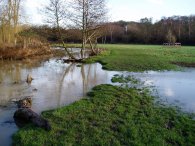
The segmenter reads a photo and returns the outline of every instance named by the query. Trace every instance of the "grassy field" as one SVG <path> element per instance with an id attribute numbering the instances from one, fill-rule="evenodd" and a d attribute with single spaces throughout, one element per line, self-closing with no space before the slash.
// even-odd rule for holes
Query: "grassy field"
<path id="1" fill-rule="evenodd" d="M 101 45 L 100 47 L 108 49 L 108 50 L 105 54 L 98 57 L 93 58 L 87 61 L 90 62 L 97 61 L 101 63 L 102 64 L 104 69 L 110 70 L 131 71 L 137 71 L 156 70 L 172 70 L 178 69 L 176 65 L 175 64 L 181 65 L 184 66 L 194 66 L 195 68 L 195 47 L 184 47 L 186 46 L 180 47 L 167 47 L 151 45 Z"/>
<path id="2" fill-rule="evenodd" d="M 164 105 L 154 103 L 155 97 L 152 97 L 146 89 L 139 89 L 123 87 L 124 88 L 110 85 L 101 85 L 96 87 L 90 92 L 86 98 L 65 107 L 50 111 L 43 112 L 43 116 L 50 121 L 52 128 L 49 132 L 39 128 L 29 125 L 19 130 L 13 137 L 14 145 L 19 146 L 39 146 L 44 145 L 48 146 L 87 145 L 111 145 L 115 146 L 124 145 L 142 146 L 147 145 L 153 146 L 162 145 L 178 146 L 179 145 L 195 145 L 195 121 L 190 114 L 185 114 L 173 107 L 167 107 Z M 193 65 L 195 62 L 195 48 L 191 47 L 171 48 L 166 48 L 159 46 L 129 45 L 104 45 L 108 50 L 101 55 L 90 59 L 86 62 L 91 62 L 98 61 L 102 63 L 104 68 L 111 70 L 143 71 L 148 70 L 164 70 L 177 69 L 177 66 L 171 63 L 176 63 L 187 65 Z M 126 77 L 120 76 L 114 76 L 112 80 L 114 82 L 129 83 L 137 84 L 139 81 L 130 76 Z"/>
<path id="3" fill-rule="evenodd" d="M 44 130 L 31 126 L 26 127 L 22 129 L 13 136 L 15 146 L 51 146 L 55 145 L 58 146 L 81 145 L 89 146 L 102 145 L 106 146 L 110 145 L 114 146 L 125 145 L 141 146 L 148 145 L 153 146 L 168 145 L 173 146 L 182 145 L 186 145 L 190 146 L 195 145 L 195 121 L 188 115 L 182 114 L 173 108 L 157 105 L 154 104 L 154 97 L 150 96 L 145 90 L 139 90 L 131 88 L 123 88 L 110 85 L 101 85 L 96 87 L 89 93 L 89 97 L 68 106 L 52 111 L 44 112 L 43 116 L 49 120 L 52 126 L 52 130 L 48 132 Z"/>

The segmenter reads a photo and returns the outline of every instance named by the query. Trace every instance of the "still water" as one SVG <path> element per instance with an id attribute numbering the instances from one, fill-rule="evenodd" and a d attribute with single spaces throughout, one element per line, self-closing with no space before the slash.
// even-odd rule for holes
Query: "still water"
<path id="1" fill-rule="evenodd" d="M 39 113 L 43 111 L 52 109 L 66 105 L 71 103 L 80 99 L 93 87 L 100 84 L 111 83 L 111 79 L 114 74 L 118 74 L 118 72 L 113 72 L 102 70 L 102 66 L 99 64 L 93 64 L 85 65 L 73 63 L 67 64 L 63 63 L 61 60 L 55 59 L 51 59 L 44 62 L 31 62 L 30 60 L 25 62 L 1 62 L 0 65 L 0 129 L 0 145 L 6 146 L 11 144 L 11 135 L 18 130 L 12 118 L 14 113 L 17 108 L 14 102 L 22 98 L 27 97 L 32 97 L 33 101 L 32 108 L 35 112 Z M 28 74 L 31 74 L 34 79 L 31 84 L 28 85 L 25 81 Z"/>
<path id="2" fill-rule="evenodd" d="M 0 62 L 0 145 L 7 146 L 11 144 L 11 135 L 17 131 L 17 128 L 12 118 L 15 111 L 17 109 L 14 101 L 18 100 L 25 97 L 32 97 L 33 101 L 32 109 L 39 113 L 43 111 L 48 110 L 67 105 L 75 101 L 79 100 L 93 87 L 100 84 L 111 84 L 111 78 L 116 74 L 130 74 L 143 81 L 144 86 L 154 86 L 153 88 L 157 90 L 157 95 L 161 97 L 161 99 L 165 100 L 169 103 L 175 103 L 187 111 L 195 112 L 195 84 L 194 86 L 195 78 L 195 69 L 191 68 L 191 69 L 186 68 L 185 71 L 179 72 L 172 71 L 156 72 L 153 71 L 141 73 L 133 73 L 109 71 L 102 70 L 102 66 L 98 63 L 85 65 L 74 63 L 67 64 L 60 60 L 54 58 L 52 59 L 48 59 L 44 61 L 32 60 L 10 62 Z M 28 74 L 31 74 L 34 79 L 31 84 L 27 84 L 25 80 Z"/>
<path id="3" fill-rule="evenodd" d="M 129 73 L 131 74 L 137 78 L 141 79 L 144 83 L 145 86 L 154 86 L 151 88 L 156 90 L 153 90 L 153 94 L 160 97 L 161 101 L 166 103 L 175 105 L 179 107 L 184 111 L 187 112 L 191 112 L 195 113 L 195 68 L 183 68 L 183 71 L 170 71 L 158 72 L 152 71 L 141 73 Z"/>

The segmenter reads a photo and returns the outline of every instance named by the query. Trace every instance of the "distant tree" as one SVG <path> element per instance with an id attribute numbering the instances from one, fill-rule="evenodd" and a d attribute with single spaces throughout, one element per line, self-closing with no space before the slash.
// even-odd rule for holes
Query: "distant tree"
<path id="1" fill-rule="evenodd" d="M 191 38 L 191 34 L 192 28 L 191 30 L 192 20 L 193 22 L 192 16 L 189 16 L 188 25 L 188 35 L 190 40 Z"/>
<path id="2" fill-rule="evenodd" d="M 128 29 L 128 34 L 129 40 L 128 38 L 129 42 L 135 43 L 138 43 L 143 36 L 143 32 L 142 28 L 141 28 L 139 23 L 135 22 L 132 22 L 127 25 Z"/>
<path id="3" fill-rule="evenodd" d="M 142 30 L 142 36 L 144 43 L 149 43 L 149 42 L 151 38 L 151 34 L 152 30 L 151 31 L 152 27 L 152 18 L 142 18 L 140 21 L 140 26 Z"/>
<path id="4" fill-rule="evenodd" d="M 166 37 L 168 42 L 169 43 L 173 43 L 173 45 L 176 41 L 176 39 L 175 34 L 174 36 L 171 30 L 169 30 Z"/>
<path id="5" fill-rule="evenodd" d="M 108 24 L 107 27 L 108 28 L 108 32 L 110 35 L 110 43 L 113 43 L 113 34 L 116 29 L 115 26 L 117 25 L 112 24 Z"/>

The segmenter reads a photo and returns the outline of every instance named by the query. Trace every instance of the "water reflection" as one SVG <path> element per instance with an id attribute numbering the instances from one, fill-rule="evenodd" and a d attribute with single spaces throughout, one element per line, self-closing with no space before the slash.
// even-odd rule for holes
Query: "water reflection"
<path id="1" fill-rule="evenodd" d="M 175 95 L 173 89 L 170 87 L 165 87 L 164 93 L 166 97 L 174 97 Z"/>
<path id="2" fill-rule="evenodd" d="M 87 49 L 87 48 L 83 50 L 83 57 L 81 53 L 81 48 L 67 48 L 68 50 L 76 59 L 87 58 L 90 56 L 91 50 L 92 49 Z M 64 51 L 65 49 L 62 47 L 54 47 L 51 49 L 58 50 Z M 69 59 L 68 55 L 65 51 L 64 53 L 64 57 L 62 58 L 66 59 Z"/>
<path id="3" fill-rule="evenodd" d="M 0 76 L 2 80 L 0 86 L 0 105 L 6 105 L 9 101 L 13 100 L 17 100 L 24 97 L 29 96 L 33 97 L 33 109 L 38 112 L 54 108 L 68 104 L 80 99 L 81 97 L 85 96 L 86 92 L 96 85 L 106 83 L 111 83 L 111 77 L 118 72 L 113 72 L 103 71 L 101 64 L 90 64 L 86 65 L 73 63 L 67 64 L 61 63 L 63 62 L 59 60 L 53 59 L 44 63 L 40 63 L 36 67 L 31 65 L 27 67 L 25 63 L 23 67 L 23 65 L 19 63 L 13 63 L 5 64 L 1 66 L 1 74 Z M 25 82 L 27 74 L 31 74 L 34 79 L 32 83 L 29 85 Z"/>
<path id="4" fill-rule="evenodd" d="M 160 96 L 162 100 L 166 101 L 166 102 L 175 104 L 179 106 L 184 110 L 190 112 L 195 112 L 195 94 L 194 90 L 195 88 L 194 84 L 195 78 L 195 68 L 185 68 L 184 71 L 172 71 L 156 72 L 152 71 L 143 73 L 130 73 L 141 79 L 141 80 L 145 82 L 145 86 L 154 86 L 154 90 L 155 88 L 159 97 Z"/>
<path id="5" fill-rule="evenodd" d="M 113 75 L 119 72 L 111 72 L 102 70 L 102 66 L 99 64 L 90 64 L 86 65 L 73 63 L 67 64 L 64 63 L 58 59 L 52 59 L 45 62 L 36 61 L 34 65 L 32 61 L 26 62 L 7 62 L 1 63 L 0 68 L 0 76 L 1 80 L 0 87 L 0 142 L 5 146 L 10 144 L 11 140 L 11 135 L 18 129 L 13 122 L 5 122 L 8 121 L 13 121 L 12 117 L 16 107 L 11 101 L 20 99 L 28 96 L 32 97 L 33 101 L 32 109 L 39 113 L 43 111 L 53 109 L 65 105 L 69 104 L 80 99 L 93 87 L 99 84 L 111 83 L 111 79 Z M 31 74 L 34 79 L 31 84 L 26 84 L 26 78 L 28 74 Z M 7 132 L 1 132 L 5 130 Z M 7 107 L 5 108 L 5 104 Z"/>
<path id="6" fill-rule="evenodd" d="M 66 64 L 62 61 L 58 59 L 51 59 L 44 62 L 38 60 L 34 61 L 30 60 L 25 61 L 7 62 L 0 62 L 0 140 L 1 144 L 5 146 L 10 144 L 11 140 L 11 135 L 18 129 L 12 121 L 13 121 L 12 117 L 16 107 L 11 101 L 14 100 L 19 100 L 19 99 L 27 96 L 31 96 L 33 100 L 33 104 L 32 107 L 34 111 L 39 113 L 43 111 L 56 108 L 65 105 L 69 104 L 80 99 L 93 87 L 99 84 L 111 83 L 111 78 L 116 74 L 120 74 L 122 73 L 102 70 L 102 66 L 98 63 L 94 64 L 90 64 L 86 65 L 73 63 Z M 145 82 L 145 86 L 155 86 L 160 96 L 161 97 L 169 102 L 175 103 L 176 101 L 180 103 L 185 110 L 195 112 L 195 92 L 194 94 L 195 69 L 185 69 L 185 72 L 176 72 L 172 71 L 164 72 L 157 72 L 133 73 L 126 73 L 133 75 Z M 34 79 L 31 84 L 28 85 L 25 81 L 28 74 L 31 74 Z M 3 107 L 6 105 L 8 107 Z"/>
<path id="7" fill-rule="evenodd" d="M 26 85 L 25 82 L 24 78 L 26 69 L 27 70 L 31 70 L 33 67 L 37 67 L 39 63 L 37 65 L 37 62 L 32 65 L 32 62 L 25 61 L 25 62 L 18 61 L 14 62 L 10 61 L 6 61 L 4 62 L 0 62 L 0 106 L 8 104 L 6 103 L 11 100 L 19 97 L 28 95 L 29 90 L 29 86 Z"/>
<path id="8" fill-rule="evenodd" d="M 86 93 L 88 91 L 93 87 L 98 84 L 111 83 L 111 79 L 113 75 L 117 73 L 118 72 L 113 72 L 103 71 L 101 68 L 103 67 L 99 64 L 92 64 L 86 65 L 71 63 L 73 64 L 64 64 L 60 62 L 56 63 L 56 61 L 51 61 L 47 63 L 45 63 L 43 68 L 38 68 L 32 71 L 31 74 L 35 77 L 35 81 L 32 82 L 31 87 L 36 89 L 37 87 L 38 91 L 32 94 L 34 99 L 32 108 L 36 111 L 38 112 L 58 107 L 69 104 L 73 102 L 82 98 Z M 61 66 L 60 68 L 57 66 Z"/>

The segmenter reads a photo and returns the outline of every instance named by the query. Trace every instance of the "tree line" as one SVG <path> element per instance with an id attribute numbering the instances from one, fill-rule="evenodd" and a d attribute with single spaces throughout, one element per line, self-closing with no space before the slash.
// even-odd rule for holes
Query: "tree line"
<path id="1" fill-rule="evenodd" d="M 97 42 L 104 44 L 116 43 L 135 44 L 157 44 L 170 43 L 179 42 L 183 45 L 195 45 L 195 16 L 174 16 L 170 17 L 164 17 L 159 21 L 152 23 L 152 18 L 144 18 L 137 22 L 129 22 L 123 21 L 113 22 L 109 22 L 101 23 L 104 27 L 98 30 L 99 36 L 97 36 Z M 51 42 L 58 42 L 59 40 L 56 33 L 54 33 L 54 28 L 47 25 L 37 26 L 31 27 L 31 31 L 37 32 L 40 36 L 45 36 L 45 40 L 46 39 Z M 64 41 L 70 43 L 82 43 L 82 34 L 79 28 L 73 28 L 65 29 L 62 28 Z"/>
<path id="2" fill-rule="evenodd" d="M 152 23 L 152 18 L 144 18 L 139 21 L 141 22 L 129 22 L 121 21 L 107 24 L 107 28 L 108 28 L 105 36 L 100 40 L 98 40 L 103 42 L 101 43 L 125 43 L 146 44 L 161 44 L 166 42 L 170 43 L 179 42 L 183 44 L 184 45 L 195 45 L 195 16 L 174 16 L 170 17 L 164 17 L 159 21 Z"/>
<path id="3" fill-rule="evenodd" d="M 21 41 L 21 37 L 23 41 L 30 37 L 38 38 L 40 41 L 46 40 L 50 42 L 58 42 L 62 43 L 66 51 L 66 43 L 82 43 L 82 53 L 88 43 L 94 55 L 98 53 L 97 44 L 100 43 L 106 44 L 110 43 L 153 44 L 161 44 L 166 42 L 170 43 L 179 42 L 183 45 L 195 45 L 195 15 L 187 16 L 181 16 L 163 17 L 161 20 L 154 23 L 152 22 L 152 18 L 144 18 L 137 22 L 128 22 L 124 21 L 112 22 L 108 22 L 106 16 L 107 11 L 106 8 L 105 0 L 74 0 L 70 1 L 62 0 L 48 0 L 48 4 L 43 7 L 42 15 L 44 18 L 45 25 L 39 26 L 28 26 L 21 22 L 21 10 L 22 4 L 21 0 L 0 0 L 0 44 L 4 43 L 8 43 L 16 44 Z M 70 55 L 72 59 L 74 57 Z"/>

